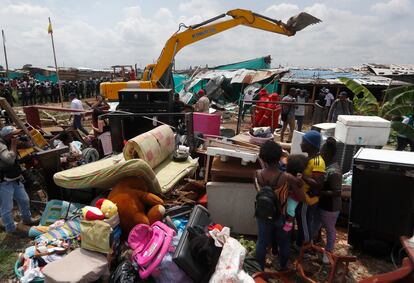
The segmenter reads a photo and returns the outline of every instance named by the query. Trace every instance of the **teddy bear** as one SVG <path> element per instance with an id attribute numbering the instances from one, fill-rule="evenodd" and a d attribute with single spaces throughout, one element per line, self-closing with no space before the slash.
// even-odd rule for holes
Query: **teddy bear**
<path id="1" fill-rule="evenodd" d="M 118 213 L 118 209 L 116 205 L 111 201 L 107 199 L 103 198 L 101 198 L 96 201 L 96 207 L 100 209 L 106 219 L 110 219 L 117 215 Z"/>
<path id="2" fill-rule="evenodd" d="M 128 177 L 119 181 L 112 189 L 107 198 L 114 203 L 117 207 L 120 220 L 120 226 L 124 235 L 128 235 L 131 229 L 138 224 L 145 224 L 150 225 L 157 221 L 161 221 L 165 212 L 163 200 L 154 194 L 150 193 L 143 178 L 135 177 Z"/>

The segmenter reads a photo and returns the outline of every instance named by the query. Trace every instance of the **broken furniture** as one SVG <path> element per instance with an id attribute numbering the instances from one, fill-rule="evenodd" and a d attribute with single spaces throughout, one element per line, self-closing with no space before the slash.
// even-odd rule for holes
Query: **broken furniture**
<path id="1" fill-rule="evenodd" d="M 109 189 L 121 179 L 128 177 L 141 177 L 148 185 L 150 192 L 160 194 L 161 190 L 158 182 L 152 169 L 145 161 L 138 159 L 134 159 L 126 161 L 121 154 L 119 154 L 91 163 L 55 173 L 53 177 L 56 184 L 60 187 L 68 189 L 88 189 L 92 188 L 103 189 Z"/>
<path id="2" fill-rule="evenodd" d="M 125 159 L 128 160 L 135 158 L 139 158 L 147 162 L 153 170 L 160 185 L 162 193 L 165 193 L 172 189 L 177 182 L 184 177 L 194 173 L 198 163 L 198 159 L 193 159 L 189 156 L 187 160 L 183 162 L 177 162 L 172 159 L 172 155 L 175 148 L 175 141 L 174 134 L 170 127 L 166 125 L 162 125 L 152 130 L 142 134 L 128 141 L 124 148 L 123 153 Z"/>
<path id="3" fill-rule="evenodd" d="M 401 242 L 407 255 L 407 257 L 403 259 L 403 262 L 401 267 L 393 271 L 386 273 L 372 276 L 363 280 L 359 281 L 359 283 L 393 283 L 391 282 L 400 283 L 409 283 L 414 282 L 414 242 L 413 240 L 403 236 L 401 238 Z"/>
<path id="4" fill-rule="evenodd" d="M 87 116 L 92 114 L 93 110 L 83 110 L 85 111 L 73 109 L 60 107 L 41 105 L 32 105 L 30 106 L 25 106 L 24 105 L 23 110 L 26 115 L 26 119 L 29 124 L 36 128 L 42 127 L 41 121 L 40 119 L 39 110 L 46 110 L 59 112 L 72 113 L 81 113 Z"/>
<path id="5" fill-rule="evenodd" d="M 259 156 L 255 153 L 254 153 L 243 151 L 233 149 L 229 149 L 217 147 L 211 147 L 211 146 L 207 148 L 206 154 L 209 156 L 220 156 L 221 161 L 227 161 L 229 157 L 232 157 L 241 159 L 241 165 L 246 166 L 249 162 L 254 163 L 255 163 L 258 157 Z"/>
<path id="6" fill-rule="evenodd" d="M 206 182 L 211 174 L 211 182 L 208 182 L 206 186 L 207 190 L 208 206 L 209 211 L 212 217 L 216 222 L 231 228 L 232 232 L 253 235 L 257 235 L 257 225 L 254 216 L 254 204 L 256 193 L 254 182 L 255 171 L 260 168 L 257 158 L 257 154 L 247 149 L 234 147 L 234 149 L 220 148 L 217 147 L 207 148 L 207 167 L 210 163 L 210 157 L 213 156 L 213 160 L 211 164 L 211 170 L 207 168 L 206 172 Z M 242 158 L 252 161 L 242 166 Z"/>
<path id="7" fill-rule="evenodd" d="M 312 276 L 322 271 L 322 266 L 316 273 L 310 274 L 305 270 L 304 265 L 306 260 L 304 256 L 306 252 L 312 251 L 317 253 L 321 255 L 326 254 L 329 260 L 330 264 L 330 269 L 326 283 L 342 282 L 343 283 L 345 282 L 346 276 L 349 270 L 349 264 L 356 261 L 356 257 L 352 256 L 340 256 L 330 253 L 326 251 L 322 248 L 318 246 L 311 244 L 306 244 L 301 248 L 300 253 L 294 264 L 295 269 L 282 272 L 260 272 L 253 275 L 254 281 L 258 283 L 273 282 L 267 280 L 273 279 L 277 279 L 287 283 L 292 283 L 297 282 L 294 277 L 297 276 L 309 283 L 317 283 L 317 281 L 313 280 Z"/>
<path id="8" fill-rule="evenodd" d="M 52 175 L 61 170 L 61 163 L 60 158 L 62 154 L 69 152 L 69 148 L 67 146 L 57 149 L 52 149 L 46 150 L 39 152 L 35 152 L 34 157 L 40 162 L 40 166 L 43 170 L 43 174 L 45 177 L 47 192 L 50 198 L 54 198 L 61 197 L 61 195 L 57 193 L 57 187 L 53 180 Z"/>
<path id="9" fill-rule="evenodd" d="M 381 150 L 365 148 L 361 148 L 354 157 L 352 184 L 350 217 L 348 231 L 348 243 L 355 248 L 367 248 L 373 241 L 384 243 L 389 246 L 384 246 L 384 253 L 389 253 L 386 249 L 390 250 L 393 245 L 399 241 L 400 236 L 405 235 L 411 237 L 414 229 L 414 185 L 414 153 L 405 151 Z M 378 253 L 378 247 L 374 249 Z"/>
<path id="10" fill-rule="evenodd" d="M 130 140 L 125 147 L 123 154 L 117 155 L 88 164 L 56 173 L 54 177 L 56 184 L 62 187 L 72 189 L 99 188 L 109 188 L 121 178 L 129 176 L 136 176 L 145 178 L 153 189 L 151 192 L 157 194 L 161 194 L 168 191 L 181 179 L 186 176 L 191 174 L 196 169 L 198 161 L 190 158 L 184 162 L 176 162 L 172 160 L 171 155 L 174 149 L 174 135 L 172 131 L 169 127 L 164 125 L 153 130 L 138 136 Z"/>
<path id="11" fill-rule="evenodd" d="M 48 188 L 48 192 L 47 192 L 50 197 L 56 197 L 55 192 L 56 185 L 54 183 L 52 177 L 54 173 L 61 170 L 60 155 L 69 151 L 68 146 L 60 149 L 54 149 L 44 150 L 37 146 L 37 143 L 40 139 L 33 134 L 40 134 L 36 131 L 30 132 L 25 123 L 22 122 L 17 116 L 13 109 L 9 104 L 5 98 L 0 98 L 0 105 L 2 109 L 6 110 L 11 120 L 15 123 L 18 128 L 22 129 L 25 134 L 30 138 L 33 143 L 35 151 L 31 153 L 39 162 L 43 170 L 47 188 Z"/>

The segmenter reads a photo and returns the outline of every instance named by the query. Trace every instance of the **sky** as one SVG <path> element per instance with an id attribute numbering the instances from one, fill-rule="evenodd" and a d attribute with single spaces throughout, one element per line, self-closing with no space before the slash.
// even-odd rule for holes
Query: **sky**
<path id="1" fill-rule="evenodd" d="M 105 68 L 119 64 L 136 64 L 141 68 L 156 61 L 166 41 L 177 30 L 180 23 L 188 25 L 199 23 L 210 18 L 236 8 L 246 9 L 276 19 L 285 21 L 303 10 L 323 20 L 319 24 L 311 26 L 290 37 L 242 26 L 232 29 L 185 47 L 176 56 L 176 69 L 182 69 L 191 66 L 220 65 L 270 55 L 272 59 L 272 66 L 321 67 L 352 67 L 371 62 L 377 63 L 414 64 L 414 0 L 325 0 L 315 1 L 305 0 L 291 1 L 257 0 L 222 1 L 216 0 L 150 0 L 70 0 L 41 0 L 23 1 L 0 0 L 0 28 L 5 31 L 9 68 L 20 68 L 25 64 L 42 67 L 54 66 L 50 36 L 47 34 L 48 16 L 52 19 L 58 65 L 66 67 L 80 67 Z M 0 65 L 5 66 L 3 52 L 1 52 Z"/>

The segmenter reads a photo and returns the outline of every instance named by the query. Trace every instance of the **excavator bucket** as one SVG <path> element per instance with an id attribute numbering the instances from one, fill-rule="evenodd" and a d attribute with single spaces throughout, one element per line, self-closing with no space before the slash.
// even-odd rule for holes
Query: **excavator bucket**
<path id="1" fill-rule="evenodd" d="M 301 30 L 307 27 L 307 26 L 321 22 L 321 20 L 305 12 L 302 12 L 297 15 L 290 18 L 289 19 L 286 24 L 288 28 L 292 31 L 296 33 L 296 32 Z"/>

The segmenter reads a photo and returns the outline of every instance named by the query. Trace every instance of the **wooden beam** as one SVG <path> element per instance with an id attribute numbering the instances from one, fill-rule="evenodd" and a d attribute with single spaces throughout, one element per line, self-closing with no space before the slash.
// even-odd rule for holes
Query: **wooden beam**
<path id="1" fill-rule="evenodd" d="M 313 85 L 312 96 L 312 102 L 316 101 L 315 100 L 316 89 L 316 85 Z"/>
<path id="2" fill-rule="evenodd" d="M 94 111 L 92 110 L 80 110 L 67 108 L 51 106 L 35 105 L 34 106 L 30 106 L 41 110 L 45 110 L 61 112 L 79 113 L 90 114 Z"/>
<path id="3" fill-rule="evenodd" d="M 17 116 L 13 109 L 4 97 L 0 97 L 0 104 L 1 108 L 5 110 L 8 114 L 11 119 L 15 124 L 18 128 L 22 129 L 25 134 L 30 138 L 34 145 L 34 148 L 38 151 L 43 151 L 42 149 L 36 146 L 36 142 L 25 125 L 24 124 Z"/>

